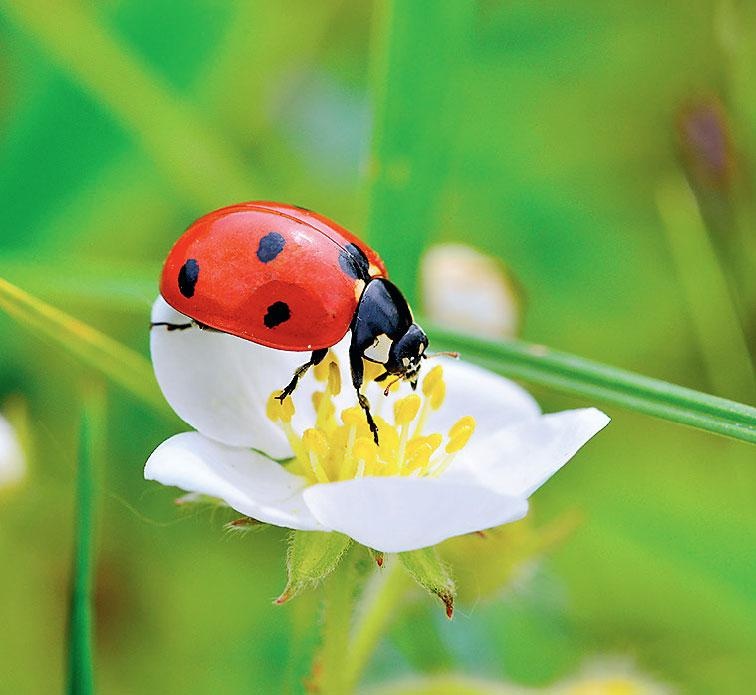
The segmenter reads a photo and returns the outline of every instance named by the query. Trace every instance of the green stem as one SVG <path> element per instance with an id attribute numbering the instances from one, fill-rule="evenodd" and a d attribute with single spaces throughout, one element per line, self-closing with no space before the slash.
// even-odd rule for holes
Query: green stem
<path id="1" fill-rule="evenodd" d="M 319 658 L 319 668 L 314 668 L 313 672 L 319 685 L 319 692 L 335 695 L 346 695 L 351 692 L 348 688 L 344 663 L 345 655 L 349 652 L 351 624 L 355 599 L 356 587 L 359 574 L 356 562 L 358 548 L 351 548 L 337 569 L 328 579 L 325 588 L 323 637 Z"/>
<path id="2" fill-rule="evenodd" d="M 429 331 L 434 345 L 460 350 L 466 359 L 509 377 L 589 400 L 622 407 L 651 416 L 751 443 L 756 443 L 756 408 L 665 382 L 523 341 L 493 341 L 459 334 L 430 326 Z"/>
<path id="3" fill-rule="evenodd" d="M 394 557 L 388 558 L 375 586 L 369 586 L 362 598 L 362 605 L 358 610 L 359 618 L 351 642 L 351 649 L 346 659 L 345 670 L 345 679 L 348 692 L 353 692 L 380 639 L 396 615 L 397 606 L 408 584 L 406 575 L 401 570 L 400 563 Z"/>
<path id="4" fill-rule="evenodd" d="M 87 695 L 94 692 L 93 679 L 92 618 L 92 571 L 93 551 L 92 547 L 94 487 L 92 465 L 93 448 L 92 443 L 92 424 L 90 414 L 86 407 L 81 416 L 77 478 L 76 545 L 74 554 L 68 646 L 69 656 L 68 691 L 69 695 Z"/>

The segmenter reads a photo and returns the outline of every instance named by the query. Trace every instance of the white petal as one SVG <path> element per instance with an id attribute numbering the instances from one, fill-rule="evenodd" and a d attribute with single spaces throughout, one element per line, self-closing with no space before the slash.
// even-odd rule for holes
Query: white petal
<path id="1" fill-rule="evenodd" d="M 161 444 L 148 459 L 144 474 L 145 478 L 171 486 L 221 499 L 240 513 L 270 524 L 304 530 L 323 530 L 320 525 L 309 512 L 301 496 L 306 483 L 304 479 L 290 473 L 279 464 L 256 452 L 246 449 L 230 447 L 211 440 L 196 432 L 175 435 Z"/>
<path id="2" fill-rule="evenodd" d="M 15 433 L 12 427 L 4 418 L 0 417 L 0 488 L 17 483 L 23 477 L 25 467 L 23 454 L 19 443 Z"/>
<path id="3" fill-rule="evenodd" d="M 265 409 L 270 394 L 283 388 L 290 380 L 296 367 L 307 361 L 310 353 L 288 352 L 267 348 L 227 334 L 194 328 L 170 331 L 163 327 L 154 327 L 151 331 L 151 349 L 153 365 L 159 385 L 174 411 L 186 422 L 207 436 L 225 444 L 255 448 L 277 459 L 291 456 L 291 450 L 280 428 L 265 417 Z M 189 319 L 173 309 L 160 296 L 153 306 L 152 322 L 187 323 Z M 310 405 L 310 397 L 316 382 L 309 373 L 302 379 L 296 393 L 296 403 Z"/>
<path id="4" fill-rule="evenodd" d="M 576 454 L 578 450 L 611 420 L 604 413 L 594 408 L 587 408 L 550 414 L 512 425 L 487 438 L 475 441 L 459 453 L 454 465 L 441 479 L 470 480 L 470 474 L 483 484 L 502 494 L 528 497 Z"/>
<path id="5" fill-rule="evenodd" d="M 475 440 L 479 440 L 509 424 L 540 415 L 540 407 L 533 397 L 524 389 L 512 381 L 490 371 L 464 361 L 448 359 L 443 362 L 444 377 L 446 384 L 446 398 L 440 409 L 432 414 L 428 420 L 427 431 L 445 433 L 461 416 L 470 415 L 476 419 L 476 429 Z"/>
<path id="6" fill-rule="evenodd" d="M 523 517 L 527 511 L 526 500 L 496 493 L 479 485 L 447 483 L 437 479 L 397 477 L 369 477 L 347 481 L 315 485 L 306 489 L 303 494 L 304 499 L 316 519 L 325 526 L 345 534 L 366 546 L 385 552 L 401 552 L 431 546 L 447 538 L 497 526 Z"/>

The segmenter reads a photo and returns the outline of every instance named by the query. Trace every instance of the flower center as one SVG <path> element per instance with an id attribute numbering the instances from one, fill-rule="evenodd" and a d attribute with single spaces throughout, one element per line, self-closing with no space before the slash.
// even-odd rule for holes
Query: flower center
<path id="1" fill-rule="evenodd" d="M 341 374 L 335 354 L 329 353 L 326 359 L 314 368 L 315 377 L 323 386 L 323 390 L 316 391 L 312 398 L 316 414 L 315 425 L 298 434 L 291 423 L 296 409 L 291 396 L 280 402 L 271 394 L 267 407 L 267 416 L 282 428 L 294 453 L 294 459 L 286 465 L 291 472 L 305 477 L 312 483 L 323 483 L 369 476 L 400 476 L 433 477 L 439 475 L 448 468 L 457 452 L 466 445 L 474 431 L 476 421 L 470 416 L 461 417 L 445 434 L 424 432 L 430 412 L 439 409 L 445 400 L 446 390 L 442 367 L 438 365 L 429 371 L 422 381 L 420 391 L 394 401 L 392 422 L 381 414 L 382 402 L 378 402 L 372 412 L 379 429 L 380 445 L 375 444 L 361 408 L 355 405 L 337 412 L 335 398 L 341 391 Z M 372 381 L 381 371 L 379 366 L 366 362 L 365 383 Z M 395 390 L 400 386 L 397 382 L 390 389 Z"/>

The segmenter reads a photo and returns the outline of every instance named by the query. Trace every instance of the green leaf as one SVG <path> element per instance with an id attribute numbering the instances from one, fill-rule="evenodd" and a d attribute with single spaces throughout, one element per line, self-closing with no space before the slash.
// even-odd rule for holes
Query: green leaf
<path id="1" fill-rule="evenodd" d="M 85 695 L 94 692 L 93 680 L 92 633 L 92 575 L 93 553 L 92 543 L 93 519 L 94 481 L 92 466 L 93 447 L 92 420 L 89 410 L 85 407 L 81 417 L 77 477 L 76 542 L 73 564 L 73 577 L 71 599 L 69 633 L 69 659 L 68 692 L 73 695 Z"/>
<path id="2" fill-rule="evenodd" d="M 447 568 L 440 558 L 435 548 L 426 548 L 419 550 L 400 553 L 399 556 L 405 568 L 420 586 L 436 596 L 444 603 L 447 617 L 452 619 L 456 592 L 455 584 Z"/>
<path id="3" fill-rule="evenodd" d="M 285 589 L 275 602 L 280 605 L 291 599 L 303 590 L 318 583 L 332 572 L 343 558 L 351 543 L 351 539 L 341 534 L 333 532 L 295 531 L 291 532 L 287 556 L 287 564 L 288 580 Z"/>

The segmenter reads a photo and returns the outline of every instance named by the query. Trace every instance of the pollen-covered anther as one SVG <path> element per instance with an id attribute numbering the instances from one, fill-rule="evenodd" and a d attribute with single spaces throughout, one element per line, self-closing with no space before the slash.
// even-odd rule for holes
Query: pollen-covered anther
<path id="1" fill-rule="evenodd" d="M 476 423 L 473 417 L 469 416 L 465 416 L 456 422 L 449 430 L 449 442 L 445 449 L 447 453 L 455 453 L 465 446 L 474 432 Z"/>
<path id="2" fill-rule="evenodd" d="M 292 398 L 288 397 L 282 401 L 278 399 L 278 395 L 275 391 L 269 398 L 266 407 L 266 412 L 267 416 L 271 421 L 276 422 L 290 423 L 295 413 L 295 407 Z"/>
<path id="3" fill-rule="evenodd" d="M 341 413 L 342 422 L 346 425 L 355 427 L 361 424 L 364 420 L 364 415 L 359 405 L 344 409 Z"/>
<path id="4" fill-rule="evenodd" d="M 338 395 L 341 391 L 341 374 L 338 366 L 335 361 L 329 362 L 328 376 L 327 380 L 329 392 L 334 395 Z"/>
<path id="5" fill-rule="evenodd" d="M 394 405 L 394 414 L 395 424 L 399 426 L 408 424 L 414 420 L 418 413 L 421 405 L 421 398 L 416 394 L 412 394 L 396 401 Z"/>

